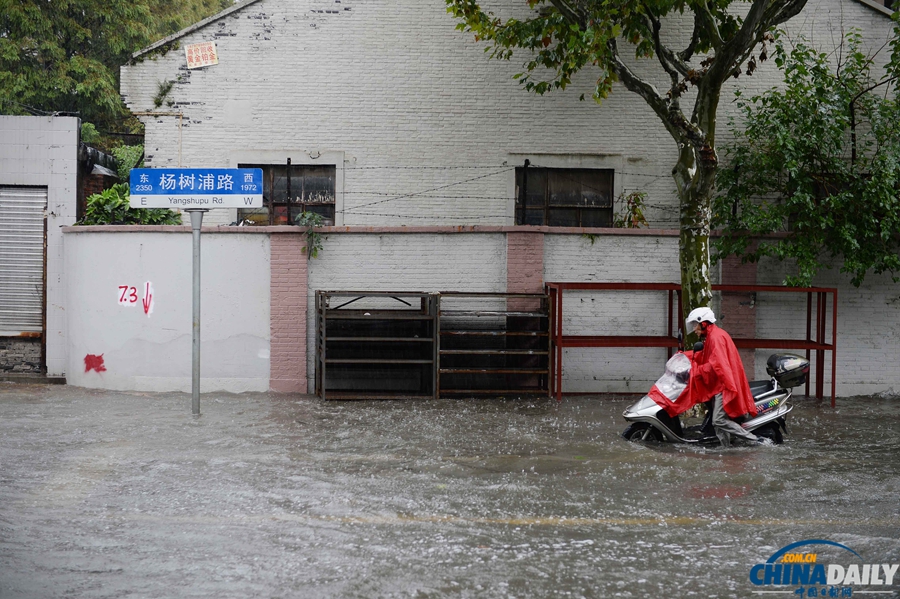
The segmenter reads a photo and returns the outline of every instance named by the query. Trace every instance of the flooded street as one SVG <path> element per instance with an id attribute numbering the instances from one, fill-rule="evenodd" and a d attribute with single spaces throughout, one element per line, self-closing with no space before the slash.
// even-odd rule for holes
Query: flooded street
<path id="1" fill-rule="evenodd" d="M 304 396 L 203 394 L 199 419 L 191 416 L 191 395 L 96 391 L 69 387 L 0 383 L 0 598 L 23 597 L 760 597 L 759 591 L 796 598 L 798 586 L 752 585 L 750 569 L 789 544 L 811 539 L 831 541 L 853 549 L 867 564 L 900 564 L 900 397 L 839 398 L 837 410 L 804 398 L 796 400 L 784 446 L 725 449 L 630 444 L 621 438 L 623 409 L 634 400 L 587 397 L 552 399 L 325 402 Z M 890 586 L 853 586 L 852 596 L 900 597 L 900 571 Z"/>

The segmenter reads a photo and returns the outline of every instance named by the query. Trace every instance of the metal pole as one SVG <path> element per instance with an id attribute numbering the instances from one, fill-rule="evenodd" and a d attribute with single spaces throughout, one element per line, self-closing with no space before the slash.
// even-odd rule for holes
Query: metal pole
<path id="1" fill-rule="evenodd" d="M 837 329 L 837 312 L 838 308 L 837 297 L 837 289 L 833 289 L 833 293 L 832 340 L 831 351 L 832 349 L 832 379 L 831 384 L 832 388 L 831 407 L 835 409 L 836 397 L 836 351 Z"/>
<path id="2" fill-rule="evenodd" d="M 520 203 L 520 213 L 515 224 L 520 225 L 526 224 L 525 220 L 527 199 L 527 184 L 528 168 L 530 165 L 530 160 L 526 159 L 524 162 L 522 173 L 522 181 Z"/>
<path id="3" fill-rule="evenodd" d="M 287 204 L 286 208 L 287 212 L 287 225 L 294 225 L 292 214 L 292 198 L 291 175 L 291 171 L 292 161 L 290 157 L 288 157 L 286 163 L 286 194 Z"/>
<path id="4" fill-rule="evenodd" d="M 200 414 L 200 271 L 200 238 L 203 215 L 208 209 L 186 209 L 190 215 L 192 232 L 193 254 L 192 301 L 192 412 L 195 416 Z"/>

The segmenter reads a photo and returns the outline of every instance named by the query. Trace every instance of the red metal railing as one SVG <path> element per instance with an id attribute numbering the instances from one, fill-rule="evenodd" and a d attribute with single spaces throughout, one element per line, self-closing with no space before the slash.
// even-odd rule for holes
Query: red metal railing
<path id="1" fill-rule="evenodd" d="M 557 400 L 561 399 L 563 349 L 569 347 L 665 347 L 669 356 L 680 345 L 676 335 L 675 321 L 680 322 L 682 311 L 681 285 L 669 283 L 596 283 L 552 282 L 545 285 L 550 296 L 551 324 L 551 393 L 556 395 Z M 565 290 L 574 291 L 644 291 L 667 292 L 666 334 L 647 336 L 612 335 L 608 336 L 584 335 L 563 335 L 563 295 Z M 711 290 L 729 293 L 807 293 L 806 339 L 768 338 L 734 338 L 735 345 L 739 348 L 753 349 L 762 348 L 805 350 L 807 359 L 811 359 L 811 352 L 815 351 L 816 389 L 816 399 L 822 399 L 824 391 L 824 353 L 830 350 L 832 359 L 831 370 L 831 406 L 835 407 L 836 389 L 837 293 L 837 288 L 808 288 L 750 285 L 713 285 Z M 832 319 L 831 342 L 826 341 L 828 294 L 832 295 L 831 312 Z M 815 330 L 812 317 L 813 295 L 815 295 Z M 810 390 L 810 380 L 806 381 L 806 395 Z M 677 311 L 673 312 L 677 302 Z"/>

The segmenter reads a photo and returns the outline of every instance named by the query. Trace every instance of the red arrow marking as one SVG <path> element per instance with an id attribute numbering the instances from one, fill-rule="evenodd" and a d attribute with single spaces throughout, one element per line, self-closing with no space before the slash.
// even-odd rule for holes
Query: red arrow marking
<path id="1" fill-rule="evenodd" d="M 145 286 L 145 296 L 142 300 L 143 307 L 145 314 L 149 314 L 150 306 L 152 302 L 152 294 L 150 291 L 150 284 L 148 281 Z"/>

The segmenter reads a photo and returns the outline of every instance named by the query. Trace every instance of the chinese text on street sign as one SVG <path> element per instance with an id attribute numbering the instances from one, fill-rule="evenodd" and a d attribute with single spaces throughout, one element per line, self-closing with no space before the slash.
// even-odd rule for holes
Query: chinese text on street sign
<path id="1" fill-rule="evenodd" d="M 262 168 L 231 169 L 135 168 L 130 172 L 130 207 L 135 208 L 160 208 L 179 209 L 202 208 L 263 208 L 263 185 Z"/>
<path id="2" fill-rule="evenodd" d="M 203 43 L 190 44 L 185 46 L 185 51 L 187 64 L 187 68 L 190 69 L 218 64 L 216 46 L 215 42 L 201 42 Z"/>

